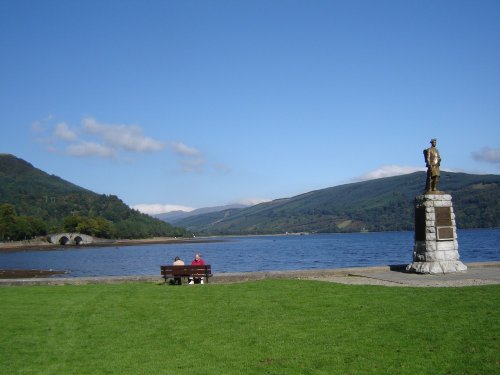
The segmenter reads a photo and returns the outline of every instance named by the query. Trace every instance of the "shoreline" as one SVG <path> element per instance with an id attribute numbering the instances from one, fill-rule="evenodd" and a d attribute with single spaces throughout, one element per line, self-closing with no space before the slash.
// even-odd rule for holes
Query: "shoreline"
<path id="1" fill-rule="evenodd" d="M 209 243 L 223 242 L 229 239 L 237 237 L 263 237 L 286 236 L 287 234 L 252 234 L 248 235 L 229 235 L 203 236 L 190 238 L 176 237 L 157 237 L 141 239 L 98 239 L 94 242 L 89 244 L 75 245 L 63 245 L 50 243 L 43 239 L 38 239 L 22 241 L 0 242 L 0 253 L 4 252 L 41 251 L 53 251 L 69 249 L 81 249 L 98 247 L 117 247 L 138 245 L 165 244 L 165 245 L 183 243 Z M 295 234 L 288 234 L 289 235 L 297 235 Z"/>
<path id="2" fill-rule="evenodd" d="M 76 245 L 63 245 L 50 243 L 40 240 L 18 241 L 0 243 L 0 252 L 33 251 L 46 251 L 72 249 L 81 249 L 97 247 L 129 246 L 138 245 L 161 244 L 194 243 L 221 242 L 223 240 L 217 239 L 211 239 L 208 237 L 190 238 L 156 237 L 155 238 L 141 239 L 129 239 L 107 240 L 99 240 L 90 244 Z"/>
<path id="3" fill-rule="evenodd" d="M 500 261 L 491 261 L 487 262 L 479 262 L 467 263 L 468 270 L 464 272 L 431 275 L 405 272 L 405 265 L 398 265 L 328 269 L 314 269 L 271 271 L 226 273 L 218 273 L 213 275 L 208 284 L 220 284 L 245 282 L 266 279 L 294 279 L 311 280 L 356 285 L 374 285 L 396 287 L 459 287 L 500 284 Z M 117 276 L 75 277 L 57 277 L 57 271 L 51 270 L 44 270 L 54 274 L 43 277 L 33 276 L 2 278 L 0 273 L 0 287 L 18 286 L 53 285 L 68 285 L 107 284 L 137 282 L 148 282 L 160 285 L 165 284 L 160 274 L 152 275 Z M 37 270 L 28 270 L 34 275 Z"/>
<path id="4" fill-rule="evenodd" d="M 43 237 L 31 240 L 6 242 L 0 242 L 0 253 L 5 252 L 28 251 L 45 251 L 71 249 L 81 249 L 97 247 L 128 246 L 138 245 L 159 244 L 196 243 L 223 242 L 227 239 L 242 237 L 263 237 L 286 236 L 298 236 L 303 234 L 291 233 L 280 233 L 276 234 L 252 234 L 230 235 L 225 235 L 203 236 L 191 238 L 175 237 L 158 237 L 139 239 L 96 239 L 96 241 L 90 244 L 74 245 L 63 245 L 50 243 Z M 500 228 L 468 228 L 467 230 L 483 230 L 498 229 Z M 408 231 L 386 231 L 382 232 L 367 232 L 370 233 L 385 233 L 410 232 Z M 329 233 L 331 234 L 346 235 L 352 233 Z"/>

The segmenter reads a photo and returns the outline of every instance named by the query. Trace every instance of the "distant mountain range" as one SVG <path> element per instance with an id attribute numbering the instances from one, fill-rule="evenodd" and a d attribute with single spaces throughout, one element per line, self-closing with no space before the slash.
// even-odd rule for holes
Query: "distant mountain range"
<path id="1" fill-rule="evenodd" d="M 410 174 L 342 185 L 311 192 L 290 198 L 284 198 L 246 208 L 232 208 L 176 219 L 174 223 L 198 234 L 261 234 L 309 232 L 341 232 L 414 230 L 414 197 L 422 193 L 425 183 L 425 171 Z M 439 188 L 452 195 L 458 228 L 484 228 L 500 226 L 500 175 L 475 175 L 462 173 L 442 172 Z"/>
<path id="2" fill-rule="evenodd" d="M 187 218 L 193 216 L 226 210 L 231 209 L 236 209 L 245 208 L 249 205 L 237 204 L 231 204 L 233 205 L 228 205 L 211 207 L 201 208 L 190 211 L 185 211 L 179 210 L 166 213 L 158 214 L 152 216 L 159 219 L 171 224 L 174 224 L 179 221 Z"/>
<path id="3" fill-rule="evenodd" d="M 9 154 L 0 154 L 0 240 L 29 237 L 48 231 L 78 231 L 100 237 L 117 238 L 144 238 L 156 236 L 189 236 L 192 232 L 203 235 L 296 233 L 301 232 L 341 232 L 414 230 L 414 197 L 422 193 L 425 183 L 425 173 L 421 172 L 331 187 L 288 198 L 279 199 L 249 207 L 233 206 L 212 207 L 188 212 L 174 212 L 159 216 L 160 220 L 131 209 L 116 196 L 95 193 L 33 167 L 30 163 Z M 461 173 L 442 172 L 439 188 L 452 195 L 458 228 L 484 228 L 500 226 L 500 175 L 476 175 Z M 175 228 L 164 221 L 176 224 Z"/>

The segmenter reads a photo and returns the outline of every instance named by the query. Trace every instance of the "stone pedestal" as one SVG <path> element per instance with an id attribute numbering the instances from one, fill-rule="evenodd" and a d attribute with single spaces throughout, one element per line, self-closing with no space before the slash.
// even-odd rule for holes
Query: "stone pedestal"
<path id="1" fill-rule="evenodd" d="M 415 241 L 413 253 L 413 262 L 405 268 L 407 271 L 419 273 L 434 274 L 461 272 L 467 271 L 467 267 L 459 260 L 458 245 L 456 230 L 455 215 L 453 210 L 451 194 L 427 194 L 415 197 Z"/>

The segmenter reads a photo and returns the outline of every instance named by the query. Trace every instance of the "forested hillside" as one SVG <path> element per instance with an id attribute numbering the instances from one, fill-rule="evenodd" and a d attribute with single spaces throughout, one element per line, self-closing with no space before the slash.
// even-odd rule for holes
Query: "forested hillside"
<path id="1" fill-rule="evenodd" d="M 112 195 L 100 195 L 75 185 L 56 176 L 48 174 L 34 167 L 29 163 L 12 155 L 6 154 L 0 154 L 0 240 L 18 240 L 48 233 L 61 231 L 78 232 L 104 238 L 145 238 L 157 236 L 186 236 L 190 234 L 182 228 L 176 228 L 162 221 L 131 209 L 116 196 Z"/>
<path id="2" fill-rule="evenodd" d="M 261 234 L 305 232 L 337 232 L 413 230 L 414 220 L 413 203 L 415 196 L 422 193 L 425 182 L 425 173 L 420 172 L 399 176 L 343 185 L 315 191 L 290 198 L 281 199 L 242 209 L 232 209 L 189 217 L 174 224 L 188 229 L 178 228 L 129 208 L 115 195 L 100 195 L 37 169 L 27 162 L 12 155 L 0 154 L 0 240 L 10 240 L 23 239 L 52 232 L 66 231 L 83 233 L 102 238 L 145 238 L 157 236 L 191 236 L 191 231 L 201 234 Z M 500 226 L 500 175 L 475 175 L 460 173 L 442 172 L 440 189 L 452 194 L 458 228 L 484 228 Z"/>
<path id="3" fill-rule="evenodd" d="M 414 199 L 416 195 L 422 194 L 425 183 L 425 172 L 417 172 L 411 174 L 348 184 L 310 192 L 295 197 L 277 200 L 242 209 L 234 209 L 186 218 L 174 223 L 200 234 L 243 234 L 299 232 L 326 232 L 389 231 L 414 230 Z M 452 195 L 458 228 L 484 228 L 500 226 L 500 175 L 475 175 L 460 173 L 442 172 L 439 188 Z"/>

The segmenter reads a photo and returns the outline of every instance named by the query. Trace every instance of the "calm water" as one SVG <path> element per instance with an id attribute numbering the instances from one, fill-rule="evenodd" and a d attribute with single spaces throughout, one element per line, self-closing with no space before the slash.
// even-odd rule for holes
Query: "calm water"
<path id="1" fill-rule="evenodd" d="M 162 244 L 116 247 L 102 247 L 44 251 L 28 251 L 8 253 L 0 253 L 0 269 L 51 269 L 68 271 L 67 277 L 116 275 L 147 275 L 158 274 L 160 264 L 170 264 L 177 255 L 187 262 L 191 261 L 195 252 L 200 251 L 207 264 L 211 264 L 213 272 L 221 273 L 277 270 L 317 269 L 400 264 L 411 263 L 413 240 L 413 232 L 386 232 L 384 233 L 330 234 L 295 236 L 245 237 L 220 238 L 222 242 L 216 242 L 189 244 Z M 500 261 L 500 229 L 458 230 L 459 252 L 464 262 L 492 261 Z"/>

